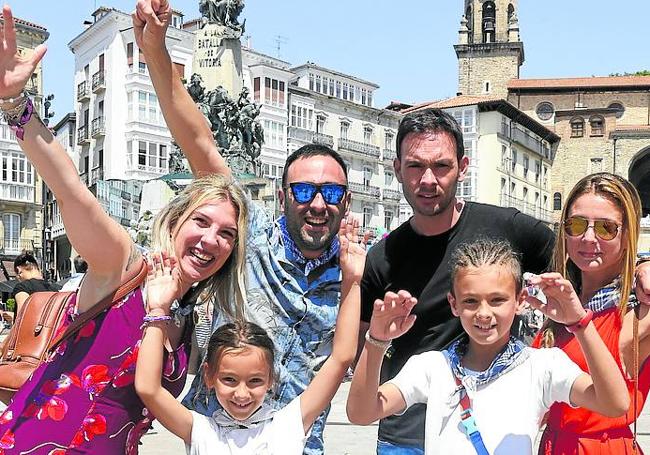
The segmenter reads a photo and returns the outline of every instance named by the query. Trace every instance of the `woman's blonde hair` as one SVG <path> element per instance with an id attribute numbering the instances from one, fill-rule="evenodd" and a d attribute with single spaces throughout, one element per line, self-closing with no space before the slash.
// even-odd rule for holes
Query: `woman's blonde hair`
<path id="1" fill-rule="evenodd" d="M 561 224 L 566 221 L 570 209 L 578 197 L 587 194 L 593 194 L 604 197 L 614 203 L 622 211 L 623 221 L 621 231 L 624 252 L 621 261 L 620 288 L 620 296 L 619 309 L 622 315 L 626 312 L 629 296 L 632 290 L 635 269 L 638 240 L 640 230 L 641 204 L 639 195 L 635 187 L 627 180 L 617 175 L 604 172 L 589 175 L 581 179 L 570 192 L 563 207 L 561 218 Z M 553 270 L 558 272 L 570 280 L 578 293 L 581 287 L 581 271 L 568 256 L 566 250 L 566 236 L 564 229 L 560 226 L 554 250 L 552 264 Z M 543 329 L 542 342 L 543 347 L 552 347 L 555 343 L 555 336 L 558 324 L 548 320 Z"/>
<path id="2" fill-rule="evenodd" d="M 237 234 L 232 253 L 218 272 L 200 282 L 192 295 L 208 295 L 215 307 L 225 312 L 227 316 L 237 319 L 243 318 L 246 299 L 245 284 L 245 254 L 248 220 L 249 214 L 245 194 L 241 187 L 230 178 L 215 174 L 196 179 L 162 209 L 155 218 L 152 233 L 152 247 L 157 250 L 174 252 L 174 240 L 180 227 L 198 207 L 212 201 L 229 201 L 237 212 Z"/>

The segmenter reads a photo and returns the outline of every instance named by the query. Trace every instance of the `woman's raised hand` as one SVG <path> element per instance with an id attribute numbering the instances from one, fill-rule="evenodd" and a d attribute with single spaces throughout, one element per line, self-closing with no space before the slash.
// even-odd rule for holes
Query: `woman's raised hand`
<path id="1" fill-rule="evenodd" d="M 340 228 L 338 233 L 340 245 L 340 265 L 344 279 L 360 283 L 364 270 L 366 254 L 366 246 L 369 236 L 368 232 L 365 233 L 360 241 L 358 233 L 359 225 L 358 220 L 351 218 L 346 218 L 341 221 Z"/>
<path id="2" fill-rule="evenodd" d="M 397 293 L 391 292 L 387 292 L 383 300 L 379 299 L 375 300 L 369 328 L 370 336 L 376 340 L 387 341 L 397 338 L 407 332 L 413 325 L 416 319 L 415 315 L 410 312 L 417 302 L 416 298 L 412 297 L 408 291 L 401 290 Z"/>
<path id="3" fill-rule="evenodd" d="M 30 56 L 19 54 L 17 49 L 15 24 L 11 10 L 7 4 L 3 8 L 3 26 L 1 30 L 2 38 L 0 45 L 0 98 L 4 98 L 17 97 L 24 89 L 46 51 L 46 45 L 38 45 Z"/>
<path id="4" fill-rule="evenodd" d="M 539 275 L 531 275 L 529 283 L 539 287 L 546 297 L 547 302 L 545 303 L 530 295 L 526 296 L 526 301 L 530 303 L 533 308 L 538 309 L 548 317 L 558 323 L 570 325 L 574 324 L 581 320 L 585 315 L 585 310 L 570 281 L 564 278 L 560 273 L 553 272 Z"/>
<path id="5" fill-rule="evenodd" d="M 146 291 L 147 291 L 147 303 L 149 314 L 155 310 L 164 314 L 169 314 L 171 305 L 173 301 L 181 297 L 185 289 L 181 277 L 180 271 L 177 265 L 176 259 L 165 252 L 160 252 L 152 254 L 148 263 L 148 271 Z"/>

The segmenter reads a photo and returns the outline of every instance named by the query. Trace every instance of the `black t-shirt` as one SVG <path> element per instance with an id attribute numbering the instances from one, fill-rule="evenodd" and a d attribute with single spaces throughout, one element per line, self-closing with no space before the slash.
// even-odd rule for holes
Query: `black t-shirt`
<path id="1" fill-rule="evenodd" d="M 13 292 L 14 299 L 17 294 L 21 292 L 25 292 L 30 295 L 35 292 L 48 291 L 60 291 L 60 286 L 47 280 L 41 279 L 33 278 L 23 281 L 18 282 L 14 287 Z M 13 314 L 16 315 L 18 309 L 16 305 L 16 309 Z"/>
<path id="2" fill-rule="evenodd" d="M 416 233 L 408 222 L 404 223 L 383 240 L 369 250 L 361 286 L 362 310 L 362 321 L 370 322 L 374 299 L 382 298 L 387 291 L 407 290 L 419 300 L 413 311 L 417 316 L 414 326 L 400 338 L 393 340 L 391 355 L 384 358 L 381 376 L 382 383 L 394 377 L 412 355 L 432 350 L 441 350 L 464 333 L 459 320 L 453 316 L 446 296 L 450 288 L 450 261 L 452 253 L 459 245 L 482 237 L 508 241 L 516 252 L 521 254 L 523 270 L 539 273 L 547 269 L 550 263 L 554 239 L 553 232 L 543 223 L 512 208 L 505 208 L 476 203 L 466 203 L 458 221 L 454 227 L 445 233 L 433 236 L 423 236 Z M 419 446 L 424 446 L 424 430 L 425 406 L 420 404 L 411 407 L 402 416 L 391 416 L 380 421 L 379 438 L 390 443 Z"/>

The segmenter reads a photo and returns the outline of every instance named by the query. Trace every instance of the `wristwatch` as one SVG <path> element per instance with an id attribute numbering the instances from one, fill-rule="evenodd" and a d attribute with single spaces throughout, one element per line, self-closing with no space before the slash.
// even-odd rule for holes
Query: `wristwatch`
<path id="1" fill-rule="evenodd" d="M 594 314 L 592 310 L 586 308 L 586 312 L 585 316 L 575 323 L 570 325 L 565 325 L 566 330 L 570 333 L 575 333 L 575 332 L 584 328 L 592 321 Z"/>

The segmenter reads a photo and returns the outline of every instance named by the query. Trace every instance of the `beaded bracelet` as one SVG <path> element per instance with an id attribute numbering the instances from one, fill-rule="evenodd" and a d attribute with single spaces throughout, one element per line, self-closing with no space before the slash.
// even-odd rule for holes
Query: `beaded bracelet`
<path id="1" fill-rule="evenodd" d="M 20 94 L 15 97 L 4 98 L 0 98 L 0 108 L 5 104 L 11 104 L 24 98 L 28 97 L 28 92 L 24 90 L 20 92 Z"/>
<path id="2" fill-rule="evenodd" d="M 391 340 L 380 340 L 375 338 L 370 334 L 370 330 L 368 330 L 365 335 L 365 339 L 367 343 L 380 349 L 385 352 L 390 348 L 392 343 Z"/>
<path id="3" fill-rule="evenodd" d="M 24 141 L 24 127 L 30 120 L 35 112 L 35 109 L 32 101 L 29 97 L 25 97 L 23 101 L 17 106 L 11 109 L 1 111 L 10 128 L 15 132 L 17 138 Z"/>
<path id="4" fill-rule="evenodd" d="M 160 322 L 164 322 L 165 324 L 169 324 L 169 323 L 172 319 L 172 317 L 168 315 L 159 315 L 161 316 L 147 314 L 143 318 L 143 322 L 141 326 L 142 329 L 150 324 Z"/>

